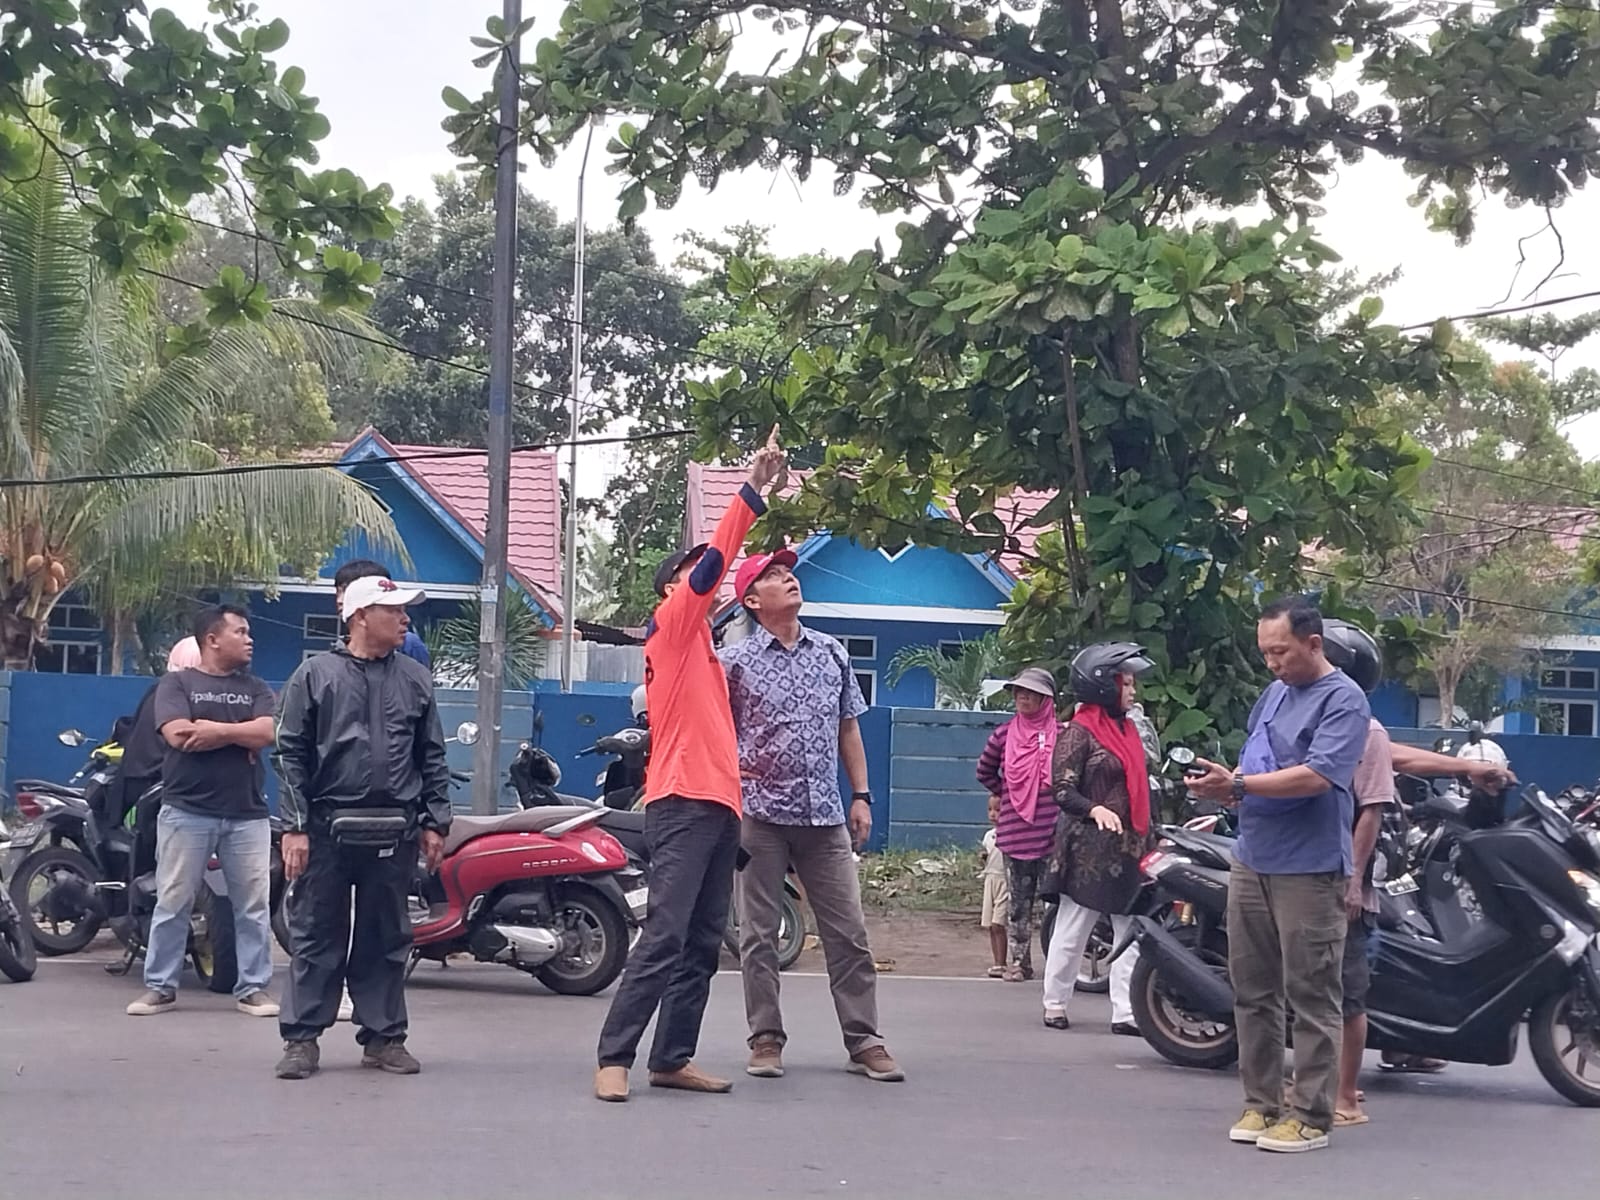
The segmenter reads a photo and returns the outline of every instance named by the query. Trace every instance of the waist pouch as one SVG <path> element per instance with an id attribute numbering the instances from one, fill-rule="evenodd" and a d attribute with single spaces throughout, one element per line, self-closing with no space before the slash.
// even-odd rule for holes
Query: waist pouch
<path id="1" fill-rule="evenodd" d="M 330 818 L 328 828 L 333 839 L 341 845 L 365 847 L 393 847 L 407 836 L 412 826 L 412 815 L 409 810 L 400 808 L 352 808 L 337 810 Z"/>

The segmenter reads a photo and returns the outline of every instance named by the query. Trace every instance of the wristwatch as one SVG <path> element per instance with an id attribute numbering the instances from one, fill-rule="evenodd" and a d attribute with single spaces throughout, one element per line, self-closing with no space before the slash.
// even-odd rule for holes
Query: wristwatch
<path id="1" fill-rule="evenodd" d="M 873 804 L 873 799 L 871 793 L 866 791 L 853 792 L 851 797 L 852 802 L 859 801 L 866 803 L 869 807 Z"/>
<path id="2" fill-rule="evenodd" d="M 1243 771 L 1237 771 L 1232 775 L 1231 795 L 1234 802 L 1242 801 L 1245 795 L 1245 777 Z"/>

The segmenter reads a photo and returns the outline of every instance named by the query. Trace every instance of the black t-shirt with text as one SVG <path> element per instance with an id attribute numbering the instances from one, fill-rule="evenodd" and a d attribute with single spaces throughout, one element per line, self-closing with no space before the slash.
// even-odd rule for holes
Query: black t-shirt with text
<path id="1" fill-rule="evenodd" d="M 197 815 L 228 817 L 266 817 L 268 813 L 264 792 L 264 770 L 260 754 L 231 744 L 211 751 L 186 752 L 167 746 L 163 770 L 163 802 Z M 267 683 L 247 673 L 219 676 L 195 669 L 170 672 L 158 682 L 154 704 L 155 725 L 160 730 L 173 721 L 186 720 L 241 723 L 275 715 L 275 699 Z"/>

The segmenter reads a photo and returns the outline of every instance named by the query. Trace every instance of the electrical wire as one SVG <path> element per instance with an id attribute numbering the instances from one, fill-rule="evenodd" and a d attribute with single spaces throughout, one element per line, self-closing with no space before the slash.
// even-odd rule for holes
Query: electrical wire
<path id="1" fill-rule="evenodd" d="M 1416 586 L 1399 584 L 1363 577 L 1342 580 L 1359 583 L 1393 591 L 1418 594 L 1454 601 L 1481 605 L 1588 622 L 1595 621 L 1596 615 L 1523 604 L 1507 601 L 1495 601 L 1467 595 L 1460 595 Z M 1334 573 L 1311 568 L 1302 568 L 1306 574 L 1337 580 L 1343 579 Z"/>

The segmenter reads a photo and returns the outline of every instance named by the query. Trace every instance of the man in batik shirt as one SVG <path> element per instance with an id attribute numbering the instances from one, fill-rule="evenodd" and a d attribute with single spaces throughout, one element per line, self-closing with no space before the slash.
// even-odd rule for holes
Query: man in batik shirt
<path id="1" fill-rule="evenodd" d="M 804 627 L 799 620 L 802 598 L 791 550 L 749 557 L 736 573 L 735 594 L 757 624 L 752 634 L 722 652 L 739 749 L 743 805 L 742 845 L 749 857 L 738 879 L 742 970 L 752 1053 L 747 1070 L 752 1077 L 782 1077 L 785 1036 L 779 1004 L 778 942 L 781 898 L 786 872 L 792 862 L 815 917 L 851 1071 L 879 1081 L 897 1082 L 905 1078 L 877 1033 L 876 968 L 867 941 L 854 850 L 865 844 L 871 832 L 871 805 L 865 753 L 857 718 L 867 709 L 845 651 L 836 639 Z M 853 790 L 847 815 L 838 779 L 841 756 Z"/>

